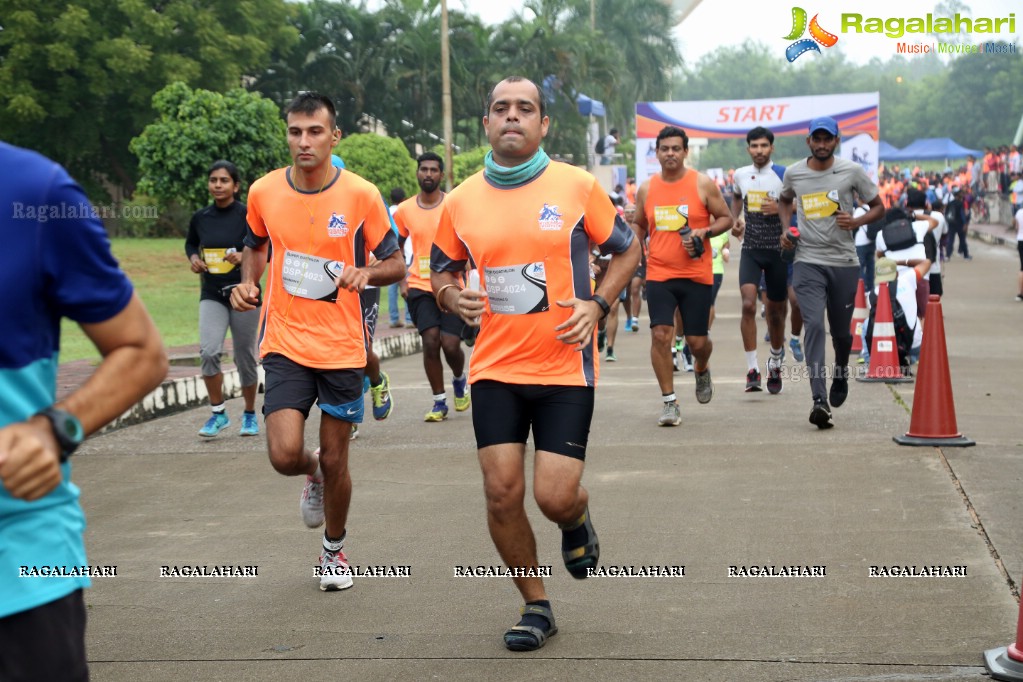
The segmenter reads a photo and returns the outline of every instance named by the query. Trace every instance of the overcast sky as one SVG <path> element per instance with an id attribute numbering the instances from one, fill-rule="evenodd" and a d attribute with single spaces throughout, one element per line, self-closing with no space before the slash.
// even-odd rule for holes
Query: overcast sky
<path id="1" fill-rule="evenodd" d="M 760 41 L 769 46 L 777 46 L 779 57 L 790 42 L 784 39 L 792 29 L 791 7 L 798 6 L 804 8 L 810 17 L 819 12 L 820 27 L 839 35 L 839 42 L 833 49 L 841 48 L 848 58 L 857 63 L 865 63 L 875 56 L 886 60 L 894 55 L 898 41 L 866 34 L 840 33 L 842 12 L 857 12 L 865 18 L 923 17 L 934 9 L 936 2 L 928 0 L 848 0 L 839 3 L 820 0 L 770 0 L 766 2 L 722 2 L 718 0 L 703 0 L 682 24 L 673 29 L 673 34 L 678 40 L 683 57 L 690 65 L 721 46 L 737 45 L 747 41 Z M 1023 3 L 1006 0 L 965 0 L 973 17 L 1008 17 L 1011 12 L 1016 14 L 1016 31 L 995 36 L 1020 43 L 1020 34 L 1023 29 Z M 493 0 L 448 0 L 450 8 L 463 8 L 478 16 L 486 23 L 498 23 L 512 16 L 522 3 L 506 3 Z M 927 35 L 907 35 L 903 41 L 932 43 L 934 39 Z M 975 33 L 973 42 L 982 42 L 987 36 Z M 809 54 L 800 58 L 797 65 L 816 56 Z M 741 17 L 745 12 L 750 17 L 747 21 Z"/>

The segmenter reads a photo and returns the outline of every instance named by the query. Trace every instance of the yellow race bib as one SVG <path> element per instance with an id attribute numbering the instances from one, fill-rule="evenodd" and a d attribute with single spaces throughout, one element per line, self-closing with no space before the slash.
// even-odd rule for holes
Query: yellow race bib
<path id="1" fill-rule="evenodd" d="M 209 272 L 213 274 L 224 274 L 233 270 L 235 265 L 226 260 L 227 252 L 227 248 L 202 248 L 202 257 L 206 265 Z"/>
<path id="2" fill-rule="evenodd" d="M 820 219 L 829 217 L 833 215 L 839 210 L 840 206 L 837 191 L 831 191 L 802 195 L 801 200 L 805 217 L 808 219 Z"/>
<path id="3" fill-rule="evenodd" d="M 678 206 L 655 206 L 655 229 L 658 231 L 665 231 L 678 232 L 688 224 L 688 205 L 682 205 Z"/>

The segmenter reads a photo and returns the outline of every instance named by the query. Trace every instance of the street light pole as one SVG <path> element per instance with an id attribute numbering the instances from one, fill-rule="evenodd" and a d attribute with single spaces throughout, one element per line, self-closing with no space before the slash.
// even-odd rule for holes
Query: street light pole
<path id="1" fill-rule="evenodd" d="M 446 191 L 450 192 L 453 184 L 453 172 L 452 139 L 453 135 L 450 72 L 448 13 L 447 0 L 441 0 L 441 57 L 442 79 L 442 111 L 445 154 L 445 181 Z"/>

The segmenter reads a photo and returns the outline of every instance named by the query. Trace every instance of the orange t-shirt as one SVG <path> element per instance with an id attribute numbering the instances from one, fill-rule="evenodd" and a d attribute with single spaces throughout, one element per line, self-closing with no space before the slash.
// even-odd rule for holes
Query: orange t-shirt
<path id="1" fill-rule="evenodd" d="M 247 219 L 254 236 L 271 239 L 272 253 L 262 311 L 263 332 L 260 347 L 260 356 L 279 353 L 306 367 L 321 369 L 362 368 L 366 363 L 362 307 L 358 293 L 338 290 L 332 279 L 346 266 L 365 267 L 369 249 L 380 259 L 388 257 L 397 247 L 386 208 L 377 187 L 346 169 L 318 194 L 300 192 L 292 185 L 289 167 L 271 172 L 254 183 L 249 190 Z"/>
<path id="2" fill-rule="evenodd" d="M 706 252 L 701 258 L 694 260 L 687 254 L 678 232 L 687 223 L 693 230 L 707 228 L 710 224 L 710 215 L 698 192 L 697 183 L 698 172 L 690 169 L 678 180 L 670 183 L 665 181 L 658 175 L 651 176 L 643 209 L 646 214 L 649 239 L 649 250 L 647 262 L 647 281 L 663 282 L 674 279 L 687 279 L 703 284 L 713 285 L 713 276 L 709 245 L 705 243 Z"/>
<path id="3" fill-rule="evenodd" d="M 443 202 L 427 210 L 418 205 L 418 196 L 413 196 L 400 204 L 393 215 L 400 237 L 412 239 L 412 260 L 408 270 L 408 285 L 410 289 L 432 292 L 430 277 L 430 253 L 440 219 Z"/>
<path id="4" fill-rule="evenodd" d="M 551 162 L 539 176 L 521 186 L 507 189 L 490 184 L 480 171 L 447 195 L 434 243 L 431 267 L 438 272 L 460 272 L 470 257 L 480 270 L 481 284 L 488 291 L 487 305 L 470 362 L 470 381 L 491 380 L 513 384 L 595 386 L 598 373 L 596 345 L 593 341 L 581 352 L 557 339 L 556 327 L 568 319 L 573 309 L 560 307 L 555 303 L 573 298 L 588 299 L 592 294 L 589 267 L 589 242 L 601 245 L 605 252 L 623 253 L 630 245 L 633 235 L 593 176 L 564 163 Z"/>

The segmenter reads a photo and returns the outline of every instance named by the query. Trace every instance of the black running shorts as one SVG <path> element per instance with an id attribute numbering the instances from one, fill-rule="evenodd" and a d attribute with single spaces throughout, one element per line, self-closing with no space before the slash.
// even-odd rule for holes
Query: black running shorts
<path id="1" fill-rule="evenodd" d="M 415 289 L 409 289 L 408 294 L 407 305 L 417 329 L 421 334 L 431 328 L 440 327 L 442 333 L 461 337 L 464 323 L 456 314 L 441 312 L 432 293 Z"/>
<path id="2" fill-rule="evenodd" d="M 739 273 L 740 286 L 751 285 L 757 286 L 761 281 L 761 274 L 763 274 L 765 288 L 769 300 L 775 302 L 787 301 L 789 277 L 788 264 L 781 259 L 780 251 L 765 249 L 743 249 L 740 256 Z"/>
<path id="3" fill-rule="evenodd" d="M 594 404 L 594 388 L 582 386 L 552 386 L 511 384 L 487 380 L 472 383 L 473 423 L 478 449 L 508 443 L 526 443 L 531 427 L 536 450 L 556 453 L 584 461 Z"/>
<path id="4" fill-rule="evenodd" d="M 688 279 L 674 279 L 664 282 L 647 281 L 647 297 L 650 326 L 674 326 L 674 312 L 677 307 L 680 311 L 686 336 L 704 336 L 708 335 L 709 316 L 713 298 L 713 285 L 701 284 Z"/>
<path id="5" fill-rule="evenodd" d="M 321 410 L 328 415 L 340 420 L 358 424 L 363 421 L 364 402 L 363 391 L 364 368 L 352 369 L 319 369 L 303 366 L 278 353 L 272 353 L 263 358 L 262 362 L 265 373 L 265 395 L 262 413 L 266 416 L 283 409 L 294 409 L 300 411 L 307 419 L 312 405 L 317 402 Z"/>
<path id="6" fill-rule="evenodd" d="M 86 612 L 82 589 L 80 589 L 68 595 L 31 609 L 0 618 L 0 680 L 52 680 L 87 681 L 89 677 L 85 649 Z"/>

